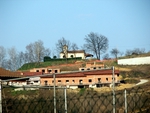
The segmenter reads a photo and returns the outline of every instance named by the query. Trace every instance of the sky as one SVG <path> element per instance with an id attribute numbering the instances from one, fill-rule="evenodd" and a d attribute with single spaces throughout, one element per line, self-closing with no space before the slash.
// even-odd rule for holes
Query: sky
<path id="1" fill-rule="evenodd" d="M 55 54 L 56 42 L 63 37 L 68 40 L 72 43 L 76 43 L 80 48 L 85 42 L 84 38 L 92 32 L 97 33 L 103 35 L 107 37 L 109 41 L 109 48 L 107 51 L 108 54 L 114 48 L 116 48 L 122 52 L 126 53 L 126 50 L 132 50 L 135 48 L 145 48 L 145 51 L 150 51 L 150 0 L 0 0 L 0 46 L 7 48 L 15 47 L 18 51 L 22 51 L 24 52 L 27 45 L 36 41 L 41 40 L 43 41 L 45 47 L 50 49 Z"/>

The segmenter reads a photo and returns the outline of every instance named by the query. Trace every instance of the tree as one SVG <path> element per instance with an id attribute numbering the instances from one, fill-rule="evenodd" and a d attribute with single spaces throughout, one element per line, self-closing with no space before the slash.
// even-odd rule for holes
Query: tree
<path id="1" fill-rule="evenodd" d="M 46 50 L 45 48 L 44 55 L 46 56 L 50 56 L 51 54 L 51 52 L 49 48 L 47 48 Z"/>
<path id="2" fill-rule="evenodd" d="M 56 48 L 59 53 L 62 52 L 63 52 L 63 47 L 66 45 L 68 48 L 69 50 L 71 48 L 71 44 L 69 40 L 66 40 L 63 36 L 61 39 L 60 38 L 56 44 Z"/>
<path id="3" fill-rule="evenodd" d="M 110 58 L 108 53 L 104 55 L 103 58 L 105 60 L 109 60 Z"/>
<path id="4" fill-rule="evenodd" d="M 50 54 L 50 49 L 44 47 L 44 45 L 42 41 L 40 40 L 37 41 L 33 43 L 31 43 L 28 45 L 26 47 L 25 59 L 29 62 L 38 62 L 43 61 L 44 56 L 49 56 Z"/>
<path id="5" fill-rule="evenodd" d="M 110 51 L 113 56 L 115 56 L 116 60 L 118 58 L 118 54 L 121 52 L 116 48 L 114 48 Z"/>
<path id="6" fill-rule="evenodd" d="M 34 45 L 35 44 L 31 43 L 30 44 L 26 46 L 26 58 L 28 62 L 34 62 L 35 61 L 34 50 Z"/>
<path id="7" fill-rule="evenodd" d="M 125 55 L 128 56 L 132 55 L 132 50 L 126 50 L 126 51 Z"/>
<path id="8" fill-rule="evenodd" d="M 84 44 L 84 47 L 89 51 L 93 52 L 96 56 L 97 59 L 100 59 L 101 54 L 105 53 L 108 48 L 108 41 L 107 37 L 106 37 L 102 35 L 100 35 L 92 32 L 86 36 L 85 39 L 86 44 Z"/>
<path id="9" fill-rule="evenodd" d="M 0 67 L 4 67 L 4 63 L 6 55 L 6 49 L 2 46 L 0 46 Z"/>
<path id="10" fill-rule="evenodd" d="M 11 47 L 13 48 L 8 49 L 8 53 L 9 57 L 8 64 L 10 64 L 6 67 L 9 67 L 7 68 L 13 71 L 17 70 L 19 68 L 18 61 L 18 55 L 17 51 L 15 47 Z"/>
<path id="11" fill-rule="evenodd" d="M 18 53 L 18 66 L 20 67 L 25 63 L 26 63 L 25 55 L 26 56 L 22 51 Z"/>
<path id="12" fill-rule="evenodd" d="M 72 49 L 74 53 L 74 57 L 77 57 L 76 56 L 75 51 L 78 50 L 78 47 L 76 43 L 72 43 L 71 48 Z M 73 56 L 71 56 L 72 57 L 73 59 Z"/>
<path id="13" fill-rule="evenodd" d="M 35 42 L 34 44 L 34 48 L 33 52 L 34 50 L 35 61 L 38 62 L 42 61 L 44 57 L 45 53 L 44 55 L 45 49 L 44 45 L 43 47 L 43 42 L 40 40 L 39 40 Z"/>

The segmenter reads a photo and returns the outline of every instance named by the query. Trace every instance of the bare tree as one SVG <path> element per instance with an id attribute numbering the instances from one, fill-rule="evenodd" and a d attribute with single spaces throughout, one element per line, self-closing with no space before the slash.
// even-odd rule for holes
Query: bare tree
<path id="1" fill-rule="evenodd" d="M 113 56 L 115 56 L 116 60 L 118 58 L 118 54 L 121 52 L 116 48 L 114 48 L 110 51 Z"/>
<path id="2" fill-rule="evenodd" d="M 21 67 L 25 62 L 26 64 L 26 60 L 25 57 L 26 57 L 25 53 L 23 53 L 22 51 L 18 53 L 18 66 Z"/>
<path id="3" fill-rule="evenodd" d="M 31 43 L 30 44 L 26 46 L 26 58 L 28 62 L 35 62 L 34 49 L 34 45 L 35 44 Z"/>
<path id="4" fill-rule="evenodd" d="M 19 68 L 18 63 L 18 55 L 17 51 L 15 47 L 11 47 L 13 48 L 8 49 L 8 53 L 9 57 L 8 64 L 11 64 L 8 66 L 10 70 L 14 71 L 18 69 Z"/>
<path id="5" fill-rule="evenodd" d="M 106 53 L 103 57 L 104 60 L 109 60 L 110 58 L 108 53 Z"/>
<path id="6" fill-rule="evenodd" d="M 72 43 L 71 48 L 73 50 L 74 54 L 75 58 L 76 56 L 75 51 L 78 50 L 78 47 L 76 43 Z"/>
<path id="7" fill-rule="evenodd" d="M 133 55 L 137 55 L 145 53 L 145 49 L 144 48 L 140 49 L 141 48 L 136 48 L 132 50 L 126 50 L 126 54 L 124 55 L 128 56 Z"/>
<path id="8" fill-rule="evenodd" d="M 0 46 L 0 67 L 4 67 L 4 63 L 6 56 L 6 49 L 2 46 Z"/>
<path id="9" fill-rule="evenodd" d="M 44 55 L 46 56 L 50 56 L 51 54 L 51 52 L 49 48 L 48 48 L 44 50 Z"/>
<path id="10" fill-rule="evenodd" d="M 100 59 L 101 54 L 105 53 L 108 48 L 108 41 L 107 37 L 103 36 L 104 35 L 99 35 L 95 33 L 91 32 L 91 33 L 87 35 L 89 36 L 86 36 L 85 40 L 86 44 L 84 44 L 85 49 L 87 49 L 87 50 L 92 52 L 96 55 L 97 59 Z"/>
<path id="11" fill-rule="evenodd" d="M 132 55 L 135 55 L 136 53 L 136 55 L 145 53 L 145 49 L 144 48 L 140 49 L 141 48 L 136 48 L 132 50 Z"/>
<path id="12" fill-rule="evenodd" d="M 132 50 L 126 50 L 126 51 L 125 55 L 128 56 L 132 55 Z"/>
<path id="13" fill-rule="evenodd" d="M 56 48 L 59 53 L 62 52 L 63 52 L 63 47 L 66 45 L 68 47 L 68 51 L 71 47 L 71 45 L 70 41 L 66 40 L 63 36 L 61 39 L 60 38 L 56 44 Z"/>
<path id="14" fill-rule="evenodd" d="M 43 42 L 40 40 L 39 40 L 35 42 L 34 45 L 34 51 L 35 61 L 38 62 L 42 61 L 44 57 L 45 47 L 43 46 Z"/>

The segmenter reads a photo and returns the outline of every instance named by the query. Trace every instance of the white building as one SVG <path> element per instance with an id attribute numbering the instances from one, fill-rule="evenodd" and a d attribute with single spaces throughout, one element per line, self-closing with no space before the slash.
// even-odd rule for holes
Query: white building
<path id="1" fill-rule="evenodd" d="M 65 45 L 63 48 L 63 52 L 60 53 L 60 58 L 71 58 L 82 57 L 80 58 L 85 59 L 87 57 L 93 57 L 93 55 L 91 54 L 87 54 L 86 55 L 85 50 L 76 50 L 68 51 L 68 47 Z"/>

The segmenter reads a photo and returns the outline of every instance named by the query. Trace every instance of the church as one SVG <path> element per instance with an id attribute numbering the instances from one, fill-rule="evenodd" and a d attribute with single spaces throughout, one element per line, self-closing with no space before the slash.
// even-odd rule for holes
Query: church
<path id="1" fill-rule="evenodd" d="M 88 57 L 94 57 L 92 56 L 94 55 L 85 53 L 85 50 L 76 50 L 68 51 L 68 46 L 66 45 L 63 46 L 63 50 L 64 51 L 60 52 L 60 58 L 72 58 L 81 57 L 82 59 L 86 59 Z"/>

